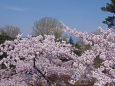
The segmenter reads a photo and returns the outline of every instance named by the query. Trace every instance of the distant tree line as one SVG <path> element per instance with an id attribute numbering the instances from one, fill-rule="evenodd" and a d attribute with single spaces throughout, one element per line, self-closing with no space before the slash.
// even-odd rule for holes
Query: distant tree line
<path id="1" fill-rule="evenodd" d="M 0 44 L 5 42 L 5 40 L 14 40 L 19 33 L 20 33 L 20 29 L 18 27 L 10 25 L 6 25 L 5 27 L 0 27 Z"/>
<path id="2" fill-rule="evenodd" d="M 36 36 L 40 35 L 44 36 L 45 35 L 54 35 L 55 37 L 55 41 L 62 41 L 62 40 L 66 41 L 66 42 L 71 44 L 73 47 L 78 48 L 78 50 L 74 51 L 76 54 L 80 56 L 84 50 L 82 47 L 83 47 L 82 43 L 83 44 L 82 40 L 79 44 L 79 42 L 74 43 L 76 42 L 74 42 L 72 37 L 67 35 L 68 34 L 64 34 L 63 29 L 60 23 L 57 19 L 49 17 L 44 17 L 34 23 L 32 34 L 32 36 Z M 5 42 L 5 40 L 14 40 L 19 33 L 21 32 L 19 27 L 11 25 L 7 25 L 3 27 L 0 27 L 0 44 Z"/>

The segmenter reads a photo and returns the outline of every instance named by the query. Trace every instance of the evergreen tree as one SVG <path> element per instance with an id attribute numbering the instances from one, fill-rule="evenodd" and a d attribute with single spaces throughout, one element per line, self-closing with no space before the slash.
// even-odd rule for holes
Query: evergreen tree
<path id="1" fill-rule="evenodd" d="M 74 43 L 72 38 L 71 35 L 68 42 L 73 45 L 74 45 Z"/>
<path id="2" fill-rule="evenodd" d="M 112 16 L 108 16 L 107 19 L 106 17 L 104 22 L 103 20 L 103 23 L 108 25 L 108 28 L 113 28 L 111 27 L 115 28 L 115 0 L 111 0 L 111 3 L 106 3 L 106 6 L 105 7 L 101 7 L 102 12 L 103 11 L 106 11 L 112 13 L 114 15 Z"/>

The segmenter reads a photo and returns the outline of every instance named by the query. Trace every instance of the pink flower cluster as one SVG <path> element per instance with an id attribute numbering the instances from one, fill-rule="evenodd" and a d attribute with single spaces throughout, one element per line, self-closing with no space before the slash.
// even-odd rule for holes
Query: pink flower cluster
<path id="1" fill-rule="evenodd" d="M 55 37 L 52 35 L 45 35 L 44 37 L 40 35 L 36 37 L 33 37 L 29 35 L 27 37 L 29 38 L 21 38 L 22 34 L 19 34 L 15 40 L 13 41 L 7 41 L 3 44 L 0 45 L 0 56 L 2 56 L 5 52 L 7 55 L 7 57 L 5 57 L 1 60 L 0 61 L 0 65 L 3 64 L 8 68 L 4 69 L 0 68 L 0 85 L 3 86 L 28 86 L 26 85 L 31 84 L 39 79 L 37 78 L 41 76 L 41 75 L 35 68 L 34 66 L 36 65 L 36 66 L 46 77 L 52 75 L 52 74 L 63 75 L 72 75 L 73 72 L 75 72 L 75 70 L 73 67 L 73 62 L 75 61 L 76 57 L 76 56 L 73 52 L 74 48 L 69 44 L 65 44 L 67 43 L 65 41 L 59 42 L 55 42 Z M 33 80 L 30 80 L 30 77 L 27 77 L 27 74 L 33 72 L 37 72 L 37 76 L 36 74 L 33 74 L 31 78 Z M 66 61 L 63 62 L 64 58 Z M 34 60 L 35 58 L 35 62 Z"/>
<path id="2" fill-rule="evenodd" d="M 84 73 L 88 76 L 87 77 L 91 78 L 95 78 L 96 80 L 96 81 L 94 85 L 95 86 L 104 86 L 108 83 L 115 83 L 115 32 L 111 29 L 103 30 L 103 29 L 99 27 L 99 29 L 98 29 L 100 34 L 99 35 L 83 33 L 79 32 L 75 30 L 71 29 L 67 26 L 62 23 L 62 27 L 63 26 L 65 31 L 68 32 L 73 35 L 77 37 L 82 37 L 84 42 L 87 46 L 88 43 L 91 47 L 90 49 L 85 51 L 79 58 L 78 56 L 78 60 L 84 64 L 84 65 L 88 65 L 90 70 L 87 71 L 89 72 Z M 101 62 L 100 67 L 96 68 L 95 69 L 94 62 L 97 57 L 102 60 L 102 64 Z M 78 66 L 77 64 L 79 63 L 76 63 L 76 66 Z"/>
<path id="3" fill-rule="evenodd" d="M 100 35 L 90 34 L 84 33 L 76 31 L 76 29 L 73 30 L 68 27 L 62 23 L 62 27 L 63 26 L 65 31 L 68 32 L 77 37 L 82 37 L 84 42 L 86 45 L 90 45 L 90 49 L 86 50 L 81 56 L 77 56 L 73 51 L 76 49 L 69 44 L 68 45 L 65 41 L 59 42 L 55 42 L 55 37 L 52 35 L 48 35 L 42 36 L 40 35 L 36 37 L 32 37 L 31 35 L 28 35 L 27 38 L 22 38 L 22 34 L 19 34 L 15 40 L 13 41 L 7 41 L 3 44 L 0 45 L 0 86 L 27 86 L 37 81 L 39 81 L 40 78 L 47 77 L 53 74 L 59 75 L 68 75 L 72 76 L 71 80 L 69 82 L 72 84 L 80 80 L 89 80 L 96 79 L 94 85 L 95 86 L 103 86 L 107 84 L 108 83 L 115 83 L 115 33 L 111 31 L 113 30 L 112 29 L 104 30 L 101 28 L 99 28 Z M 98 67 L 95 66 L 97 58 L 98 58 L 99 62 L 100 62 Z M 73 75 L 71 75 L 75 73 L 80 75 L 79 76 Z"/>

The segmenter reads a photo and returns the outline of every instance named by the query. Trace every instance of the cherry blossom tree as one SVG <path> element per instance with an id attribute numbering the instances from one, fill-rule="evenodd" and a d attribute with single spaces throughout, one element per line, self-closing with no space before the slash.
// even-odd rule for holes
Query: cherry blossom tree
<path id="1" fill-rule="evenodd" d="M 74 49 L 70 44 L 66 44 L 66 42 L 65 41 L 59 42 L 55 42 L 55 37 L 52 35 L 45 35 L 44 39 L 43 36 L 40 35 L 36 37 L 32 37 L 28 35 L 28 38 L 21 38 L 22 34 L 21 34 L 16 37 L 18 38 L 13 41 L 6 41 L 5 43 L 0 45 L 0 52 L 1 62 L 0 60 L 1 68 L 0 73 L 1 78 L 0 83 L 2 86 L 8 86 L 12 85 L 17 86 L 26 86 L 29 84 L 31 84 L 38 80 L 42 76 L 48 82 L 50 81 L 46 78 L 49 76 L 53 74 L 62 75 L 72 75 L 73 72 L 75 72 L 75 68 L 72 67 L 73 62 L 76 60 L 76 55 L 72 52 Z M 29 77 L 26 76 L 32 76 L 31 79 L 32 79 L 31 81 Z M 33 80 L 32 78 L 33 76 Z M 34 82 L 31 82 L 32 81 Z M 5 83 L 6 82 L 8 83 Z"/>
<path id="2" fill-rule="evenodd" d="M 100 33 L 99 35 L 92 34 L 88 35 L 87 33 L 83 33 L 79 32 L 75 29 L 71 29 L 67 26 L 62 23 L 63 27 L 64 27 L 66 32 L 68 32 L 77 37 L 82 37 L 85 44 L 88 45 L 88 43 L 91 47 L 90 49 L 85 51 L 79 58 L 78 56 L 78 60 L 88 67 L 88 71 L 87 69 L 86 72 L 84 76 L 88 77 L 90 79 L 94 78 L 95 79 L 96 79 L 94 86 L 105 86 L 107 84 L 114 84 L 115 86 L 115 34 L 113 29 L 111 28 L 110 28 L 106 30 L 103 30 L 100 26 L 99 29 L 98 29 Z M 77 65 L 79 63 L 75 63 L 77 67 Z M 76 81 L 72 80 L 73 83 Z"/>
<path id="3" fill-rule="evenodd" d="M 29 35 L 28 34 L 27 38 L 22 38 L 22 34 L 19 34 L 15 40 L 13 41 L 7 41 L 3 44 L 0 45 L 0 85 L 3 86 L 27 86 L 34 85 L 34 83 L 40 81 L 40 80 L 44 81 L 45 85 L 43 86 L 56 86 L 54 82 L 53 84 L 50 79 L 50 76 L 56 75 L 58 76 L 67 75 L 71 77 L 67 80 L 70 84 L 74 84 L 79 81 L 89 81 L 94 80 L 94 86 L 103 86 L 107 85 L 107 84 L 112 86 L 112 83 L 114 86 L 115 80 L 115 33 L 111 30 L 113 29 L 102 30 L 104 29 L 100 28 L 99 29 L 100 34 L 98 35 L 79 32 L 75 29 L 71 29 L 67 26 L 62 23 L 62 25 L 65 31 L 68 32 L 77 37 L 82 37 L 83 41 L 86 45 L 90 45 L 89 49 L 83 52 L 81 56 L 77 56 L 74 52 L 74 50 L 78 50 L 75 48 L 71 46 L 73 45 L 68 44 L 64 41 L 59 42 L 55 42 L 55 37 L 52 35 L 48 35 L 42 36 L 40 35 L 36 37 L 33 37 Z"/>

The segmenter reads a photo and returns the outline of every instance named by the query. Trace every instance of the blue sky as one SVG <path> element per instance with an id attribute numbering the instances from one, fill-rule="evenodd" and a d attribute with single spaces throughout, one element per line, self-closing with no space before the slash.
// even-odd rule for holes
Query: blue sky
<path id="1" fill-rule="evenodd" d="M 2 27 L 6 25 L 12 25 L 20 27 L 22 33 L 23 32 L 25 34 L 29 34 L 32 32 L 32 28 L 34 24 L 35 21 L 38 20 L 43 17 L 50 17 L 55 18 L 59 21 L 62 21 L 67 25 L 72 28 L 77 28 L 78 31 L 86 32 L 92 32 L 97 30 L 98 26 L 100 26 L 104 29 L 108 28 L 107 27 L 107 25 L 103 24 L 102 25 L 102 21 L 108 16 L 112 14 L 106 12 L 102 12 L 100 9 L 100 7 L 105 6 L 106 3 L 111 1 L 109 0 L 0 0 L 0 27 Z"/>

